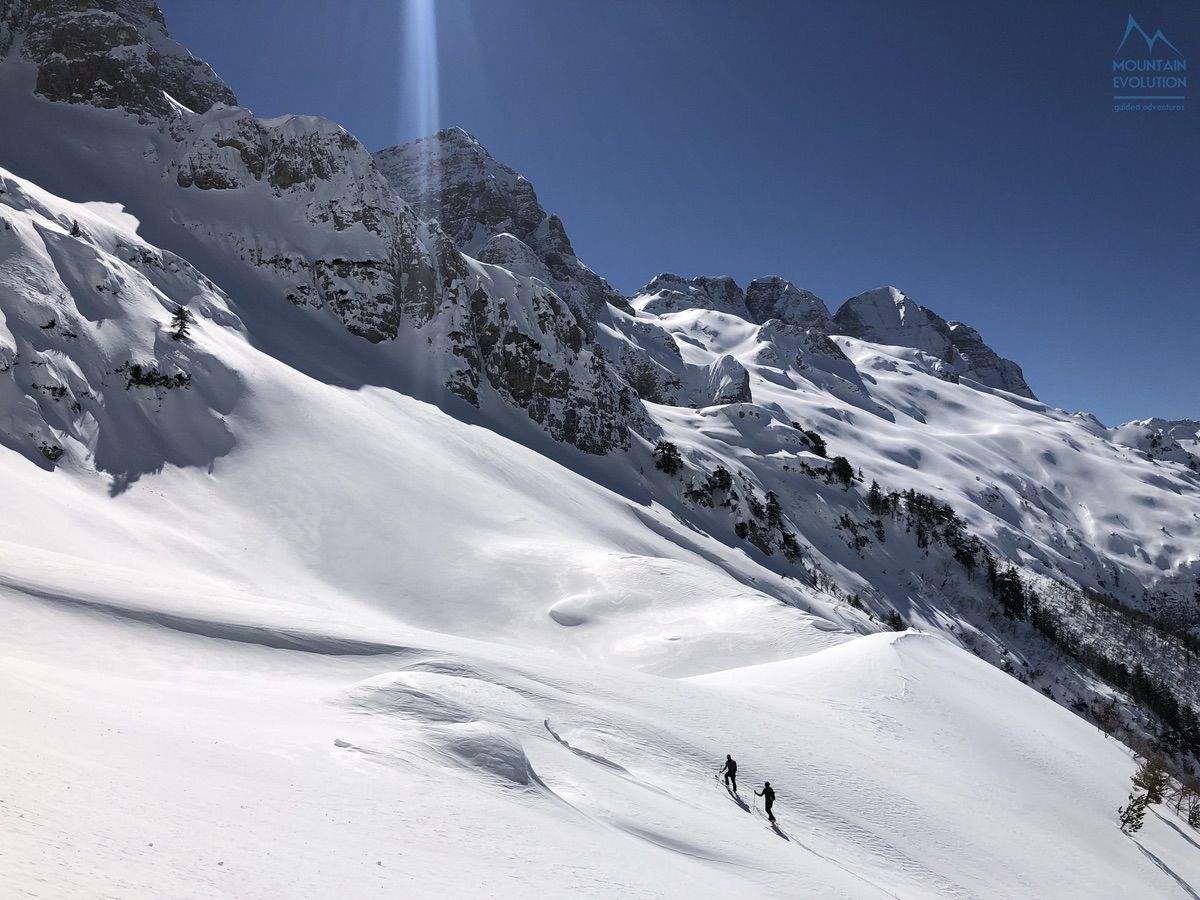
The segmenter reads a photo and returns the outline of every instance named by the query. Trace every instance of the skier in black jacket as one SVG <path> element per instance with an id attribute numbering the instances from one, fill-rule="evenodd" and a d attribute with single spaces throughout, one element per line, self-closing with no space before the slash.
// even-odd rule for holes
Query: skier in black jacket
<path id="1" fill-rule="evenodd" d="M 765 809 L 770 822 L 775 825 L 775 818 L 773 814 L 772 809 L 775 798 L 775 793 L 768 780 L 764 783 L 763 790 L 754 792 L 756 796 L 763 796 L 765 803 Z"/>
<path id="2" fill-rule="evenodd" d="M 727 754 L 726 760 L 721 772 L 724 776 L 725 784 L 727 788 L 731 788 L 733 793 L 737 792 L 736 780 L 737 764 L 732 758 L 731 755 Z"/>

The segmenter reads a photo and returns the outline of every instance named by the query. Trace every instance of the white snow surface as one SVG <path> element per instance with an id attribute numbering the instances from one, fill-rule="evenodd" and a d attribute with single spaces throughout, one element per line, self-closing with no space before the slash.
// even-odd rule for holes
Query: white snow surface
<path id="1" fill-rule="evenodd" d="M 24 178 L 28 154 L 0 177 L 0 422 L 0 617 L 0 867 L 5 891 L 19 897 L 627 896 L 632 897 L 1195 897 L 1200 884 L 1198 836 L 1163 806 L 1130 838 L 1114 822 L 1135 766 L 1128 749 L 959 645 L 952 605 L 908 546 L 890 541 L 885 568 L 868 569 L 832 526 L 855 496 L 796 472 L 799 463 L 821 466 L 791 422 L 813 428 L 885 488 L 917 488 L 950 503 L 980 536 L 1033 571 L 1094 583 L 1116 566 L 1137 587 L 1200 569 L 1197 478 L 1183 463 L 1138 452 L 1092 421 L 978 384 L 948 382 L 922 351 L 835 337 L 846 358 L 811 350 L 801 335 L 747 322 L 732 291 L 711 294 L 711 309 L 635 303 L 698 372 L 748 371 L 753 401 L 692 409 L 648 404 L 651 420 L 693 466 L 724 464 L 779 494 L 810 559 L 848 590 L 891 604 L 926 632 L 876 633 L 866 617 L 734 538 L 723 512 L 688 510 L 652 465 L 647 439 L 625 452 L 594 458 L 559 444 L 489 394 L 476 411 L 445 397 L 405 366 L 404 344 L 367 345 L 310 310 L 260 296 L 235 265 L 209 272 L 222 249 L 193 224 L 238 226 L 236 209 L 207 194 L 182 211 L 174 188 L 143 180 L 142 162 L 170 151 L 164 138 L 112 111 L 84 110 L 94 129 L 78 156 L 44 167 L 70 201 Z M 175 364 L 194 384 L 165 390 L 128 388 L 117 367 L 143 355 Z M 162 326 L 180 301 L 198 315 L 191 343 L 170 343 Z M 49 135 L 70 111 L 24 98 L 23 121 Z M 768 778 L 778 793 L 778 829 L 770 829 L 752 791 Z M 714 777 L 726 752 L 739 760 L 740 795 L 731 797 Z M 55 467 L 35 449 L 40 441 L 65 449 Z M 302 216 L 289 246 L 312 234 Z M 60 411 L 77 400 L 84 420 Z"/>
<path id="2" fill-rule="evenodd" d="M 87 465 L 44 470 L 12 451 L 0 454 L 6 504 L 0 558 L 3 753 L 0 864 L 18 896 L 361 896 L 374 891 L 512 896 L 1179 897 L 1200 882 L 1200 855 L 1182 823 L 1158 810 L 1135 840 L 1120 834 L 1113 817 L 1134 765 L 1127 751 L 1067 711 L 935 634 L 854 636 L 851 620 L 745 555 L 683 525 L 626 461 L 540 451 L 391 389 L 332 387 L 252 347 L 225 297 L 210 290 L 189 353 L 237 373 L 238 391 L 215 399 L 234 444 L 201 466 L 168 462 L 116 492 Z M 1018 451 L 1004 435 L 1019 429 L 1036 455 L 1063 440 L 1085 441 L 1071 417 L 928 377 L 903 353 L 844 339 L 841 344 L 896 416 L 852 437 L 858 409 L 787 375 L 792 387 L 756 376 L 757 405 L 657 410 L 656 418 L 691 456 L 741 444 L 748 468 L 787 453 L 792 434 L 767 407 L 786 401 L 876 473 L 975 489 L 952 468 L 927 472 L 910 421 L 923 417 L 925 458 L 952 458 L 954 443 L 991 434 L 998 463 Z M 143 247 L 125 215 L 99 215 L 4 173 L 10 242 L 5 270 L 35 271 L 69 317 L 80 289 L 56 282 L 82 258 L 114 268 L 116 246 Z M 77 359 L 89 359 L 113 327 L 150 335 L 178 284 L 148 285 L 114 317 L 73 319 Z M 691 311 L 670 318 L 687 352 L 750 355 L 757 327 L 720 313 Z M 37 255 L 77 219 L 90 237 L 57 259 Z M 713 777 L 725 751 L 741 761 L 740 797 L 730 797 Z M 779 830 L 769 828 L 751 790 L 769 778 L 778 792 Z M 1070 465 L 1104 467 L 1102 456 L 1078 450 Z"/>

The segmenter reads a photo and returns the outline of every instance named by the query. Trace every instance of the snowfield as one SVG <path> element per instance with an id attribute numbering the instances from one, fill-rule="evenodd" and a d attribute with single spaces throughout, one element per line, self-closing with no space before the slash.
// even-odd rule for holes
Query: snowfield
<path id="1" fill-rule="evenodd" d="M 1067 708 L 1105 702 L 1148 735 L 1144 713 L 1032 630 L 1001 616 L 984 577 L 936 542 L 921 544 L 902 516 L 869 512 L 867 490 L 918 491 L 952 507 L 970 536 L 1038 585 L 1109 591 L 1130 613 L 1190 616 L 1200 565 L 1200 425 L 1151 419 L 1114 428 L 1036 401 L 1016 364 L 998 357 L 970 327 L 940 319 L 891 287 L 852 297 L 855 337 L 841 332 L 821 299 L 775 276 L 741 289 L 729 279 L 661 275 L 628 301 L 581 262 L 528 183 L 459 130 L 372 156 L 336 124 L 306 116 L 258 121 L 153 22 L 145 4 L 120 2 L 94 28 L 133 15 L 137 33 L 216 106 L 196 113 L 155 86 L 134 113 L 35 97 L 35 63 L 1 15 L 0 106 L 22 129 L 0 128 L 0 882 L 2 898 L 618 897 L 1196 898 L 1200 889 L 1200 834 L 1162 804 L 1131 837 L 1115 821 L 1137 763 L 1131 750 Z M 471 258 L 395 193 L 449 146 L 444 188 L 464 201 L 453 231 Z M 1135 657 L 1192 704 L 1200 688 L 1183 654 Z M 165 324 L 180 305 L 195 317 L 189 341 L 172 341 Z M 774 829 L 753 792 L 768 779 L 778 794 Z M 726 752 L 740 763 L 737 796 L 716 777 Z M 680 472 L 655 468 L 658 440 L 677 446 Z M 838 454 L 850 462 L 845 483 L 826 475 Z M 748 541 L 747 519 L 774 523 Z"/>
<path id="2" fill-rule="evenodd" d="M 14 896 L 312 897 L 390 895 L 720 897 L 1187 897 L 1200 878 L 1200 855 L 1184 824 L 1156 811 L 1135 838 L 1124 837 L 1113 822 L 1114 799 L 1134 767 L 1126 750 L 1065 710 L 946 641 L 916 633 L 871 635 L 803 657 L 679 680 L 596 664 L 554 652 L 464 640 L 341 615 L 287 617 L 275 609 L 227 616 L 213 600 L 177 591 L 170 615 L 103 597 L 81 582 L 69 595 L 5 585 L 0 596 L 6 628 L 3 649 L 3 842 L 0 861 Z M 725 751 L 739 759 L 739 798 L 730 797 L 714 778 Z M 771 829 L 752 791 L 766 778 L 777 789 L 778 828 Z"/>

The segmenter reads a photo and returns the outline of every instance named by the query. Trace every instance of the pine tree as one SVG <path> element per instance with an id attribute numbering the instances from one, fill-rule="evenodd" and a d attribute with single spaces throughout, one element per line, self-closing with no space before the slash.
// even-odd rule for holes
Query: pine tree
<path id="1" fill-rule="evenodd" d="M 1177 814 L 1187 815 L 1193 805 L 1200 805 L 1200 778 L 1190 774 L 1182 777 L 1179 790 L 1175 796 L 1176 801 L 1175 810 Z"/>
<path id="2" fill-rule="evenodd" d="M 72 226 L 70 230 L 70 236 L 77 238 L 81 237 L 82 233 L 79 224 L 77 220 L 73 220 Z"/>
<path id="3" fill-rule="evenodd" d="M 777 495 L 772 491 L 766 492 L 766 515 L 768 523 L 771 527 L 778 528 L 782 525 L 782 509 Z"/>
<path id="4" fill-rule="evenodd" d="M 673 475 L 681 469 L 683 465 L 682 459 L 677 446 L 669 441 L 660 440 L 654 449 L 655 467 L 669 475 Z"/>
<path id="5" fill-rule="evenodd" d="M 1189 797 L 1187 809 L 1187 821 L 1190 826 L 1194 828 L 1200 829 L 1200 796 L 1193 793 Z"/>
<path id="6" fill-rule="evenodd" d="M 832 461 L 829 472 L 832 479 L 840 482 L 843 486 L 848 488 L 854 477 L 854 471 L 848 460 L 843 456 L 836 456 Z"/>
<path id="7" fill-rule="evenodd" d="M 868 493 L 867 501 L 868 507 L 872 513 L 877 516 L 882 513 L 884 503 L 882 491 L 877 481 L 873 480 Z"/>
<path id="8" fill-rule="evenodd" d="M 785 558 L 789 561 L 793 562 L 800 558 L 801 554 L 801 550 L 794 534 L 790 532 L 784 532 L 782 536 L 782 548 Z"/>
<path id="9" fill-rule="evenodd" d="M 732 477 L 729 471 L 723 466 L 718 466 L 714 471 L 706 476 L 705 486 L 710 492 L 717 491 L 728 491 L 732 486 Z"/>
<path id="10" fill-rule="evenodd" d="M 1119 819 L 1122 832 L 1129 834 L 1135 833 L 1142 827 L 1147 804 L 1147 796 L 1130 793 L 1127 805 L 1118 809 Z"/>
<path id="11" fill-rule="evenodd" d="M 190 335 L 190 326 L 193 320 L 189 311 L 184 306 L 179 305 L 171 316 L 171 335 L 174 340 L 181 341 L 189 339 Z"/>
<path id="12" fill-rule="evenodd" d="M 827 446 L 822 436 L 814 430 L 804 429 L 797 422 L 793 422 L 792 425 L 803 433 L 808 440 L 814 454 L 823 458 L 827 456 Z"/>
<path id="13" fill-rule="evenodd" d="M 1146 799 L 1149 804 L 1157 804 L 1162 802 L 1164 794 L 1169 782 L 1169 778 L 1163 758 L 1159 755 L 1155 755 L 1144 762 L 1132 779 L 1133 785 L 1146 791 Z"/>

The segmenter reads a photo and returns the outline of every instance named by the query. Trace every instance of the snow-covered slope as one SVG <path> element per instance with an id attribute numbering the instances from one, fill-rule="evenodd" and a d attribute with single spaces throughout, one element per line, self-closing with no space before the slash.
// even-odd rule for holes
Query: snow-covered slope
<path id="1" fill-rule="evenodd" d="M 1185 896 L 1200 884 L 1194 833 L 1161 806 L 1133 839 L 1113 823 L 1135 762 L 1095 721 L 1133 744 L 1164 730 L 1143 702 L 1097 678 L 1098 657 L 1142 672 L 1186 708 L 1200 707 L 1194 657 L 1179 638 L 1198 623 L 1193 596 L 1200 573 L 1200 477 L 1194 470 L 1196 423 L 1148 421 L 1115 428 L 1042 405 L 976 335 L 890 291 L 850 302 L 861 328 L 787 280 L 659 277 L 628 305 L 579 261 L 526 182 L 458 130 L 373 156 L 334 123 L 300 116 L 259 121 L 167 36 L 154 4 L 112 0 L 79 18 L 72 2 L 0 3 L 0 104 L 23 129 L 0 129 L 0 556 L 2 783 L 0 869 L 21 896 L 358 896 L 372 891 L 477 896 Z M 35 93 L 61 60 L 28 41 L 81 28 L 91 43 L 69 42 L 76 87 L 111 56 L 133 89 Z M 1038 589 L 1037 614 L 1008 617 L 987 569 Z M 747 788 L 769 777 L 779 794 L 779 830 L 768 829 Z M 729 797 L 711 776 L 727 751 L 742 762 L 741 798 Z M 171 340 L 166 320 L 181 305 L 196 317 L 189 341 Z M 655 467 L 659 440 L 680 451 L 676 472 Z M 880 633 L 889 614 L 925 632 Z"/>
<path id="2" fill-rule="evenodd" d="M 1158 417 L 1124 424 L 1110 430 L 1114 442 L 1144 452 L 1150 458 L 1181 463 L 1200 473 L 1200 422 L 1192 420 L 1165 420 Z"/>
<path id="3" fill-rule="evenodd" d="M 1200 853 L 1172 815 L 1156 813 L 1133 840 L 1112 825 L 1113 791 L 1134 769 L 1120 745 L 1006 675 L 933 637 L 876 635 L 796 660 L 680 681 L 581 663 L 547 652 L 467 642 L 339 615 L 298 625 L 265 610 L 180 598 L 178 616 L 77 603 L 79 584 L 62 584 L 66 597 L 0 588 L 0 607 L 6 620 L 0 717 L 11 725 L 0 762 L 6 788 L 3 857 L 10 887 L 55 896 L 357 896 L 376 891 L 467 896 L 846 897 L 1179 897 L 1200 880 Z M 739 760 L 739 797 L 730 797 L 712 775 L 726 751 Z M 777 828 L 770 828 L 753 791 L 766 779 L 777 790 Z"/>
<path id="4" fill-rule="evenodd" d="M 231 449 L 234 440 L 222 417 L 235 406 L 242 388 L 239 376 L 211 352 L 203 335 L 211 321 L 236 331 L 241 327 L 222 292 L 184 260 L 146 244 L 124 226 L 121 208 L 108 204 L 70 205 L 0 169 L 0 290 L 6 299 L 0 321 L 0 444 L 48 468 L 72 458 L 87 468 L 111 473 L 114 489 L 165 464 L 206 466 Z M 200 321 L 194 341 L 173 341 L 164 326 L 172 308 L 186 304 Z"/>

